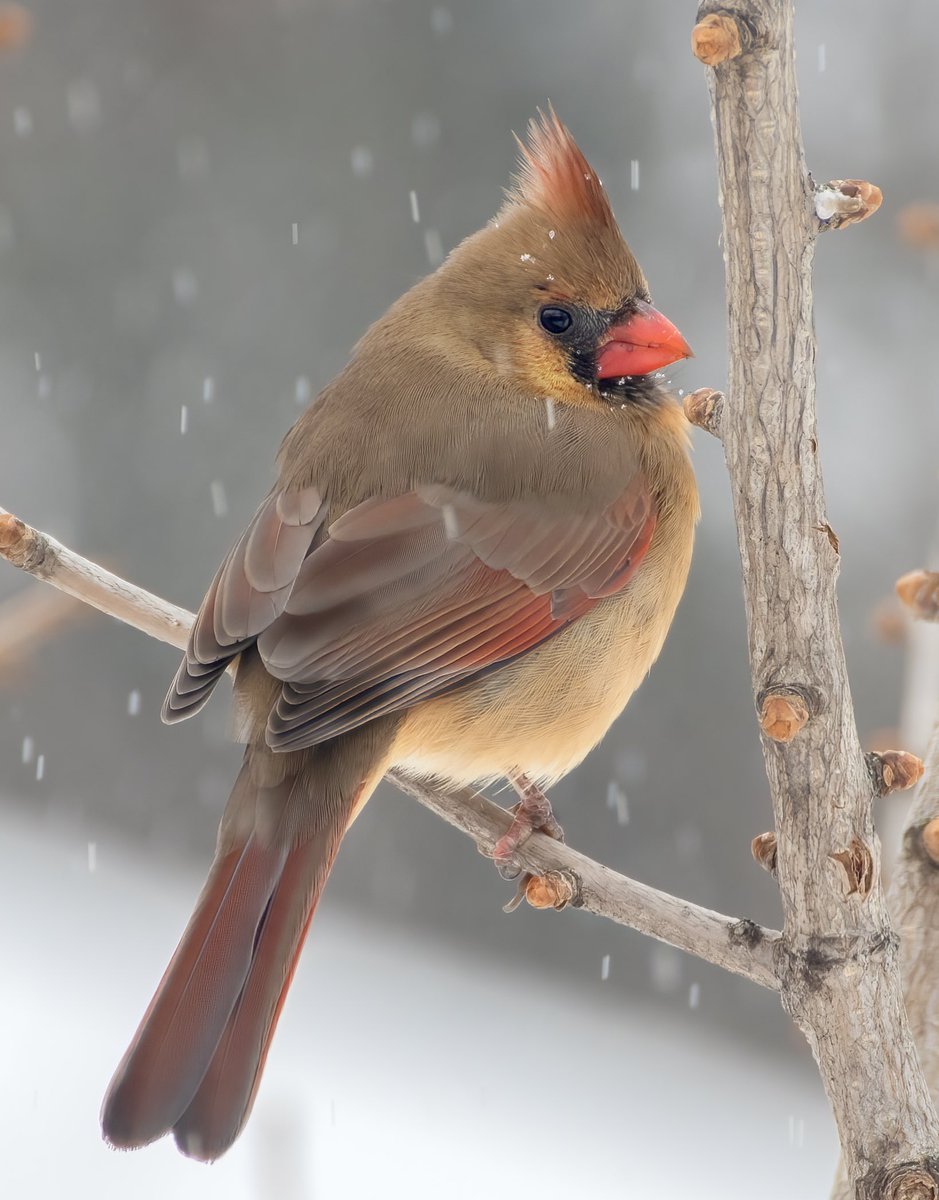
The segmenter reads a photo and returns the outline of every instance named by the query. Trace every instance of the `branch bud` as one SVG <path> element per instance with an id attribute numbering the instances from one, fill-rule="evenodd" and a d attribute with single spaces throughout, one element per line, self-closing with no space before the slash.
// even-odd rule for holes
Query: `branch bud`
<path id="1" fill-rule="evenodd" d="M 24 47 L 29 41 L 33 31 L 33 18 L 30 12 L 20 4 L 14 3 L 2 3 L 0 7 L 0 51 L 17 51 Z"/>
<path id="2" fill-rule="evenodd" d="M 820 230 L 836 229 L 848 224 L 862 221 L 878 210 L 884 198 L 880 188 L 866 181 L 858 180 L 834 180 L 824 184 L 814 186 L 814 208 L 820 224 Z"/>
<path id="3" fill-rule="evenodd" d="M 692 50 L 696 58 L 705 65 L 713 67 L 740 55 L 749 41 L 749 33 L 732 14 L 725 12 L 715 12 L 707 15 L 694 26 L 691 36 Z"/>
<path id="4" fill-rule="evenodd" d="M 559 910 L 564 908 L 575 899 L 578 893 L 577 882 L 571 873 L 566 871 L 550 871 L 543 875 L 534 875 L 528 881 L 525 891 L 525 897 L 529 905 L 538 909 L 553 908 Z"/>
<path id="5" fill-rule="evenodd" d="M 898 216 L 898 225 L 901 235 L 908 244 L 919 248 L 933 250 L 939 247 L 939 203 L 914 203 L 903 207 Z"/>
<path id="6" fill-rule="evenodd" d="M 775 876 L 777 872 L 777 836 L 772 830 L 759 835 L 752 840 L 751 851 L 754 860 L 764 869 Z"/>
<path id="7" fill-rule="evenodd" d="M 686 417 L 691 424 L 701 428 L 718 437 L 725 399 L 723 393 L 709 388 L 701 388 L 685 396 L 683 406 Z"/>
<path id="8" fill-rule="evenodd" d="M 909 752 L 897 750 L 888 750 L 880 752 L 870 752 L 864 756 L 873 782 L 875 795 L 884 796 L 896 791 L 905 790 L 915 785 L 923 775 L 924 765 L 922 760 Z"/>
<path id="9" fill-rule="evenodd" d="M 870 892 L 873 885 L 874 873 L 874 861 L 872 852 L 868 846 L 854 836 L 848 849 L 833 852 L 829 857 L 840 864 L 844 870 L 848 887 L 847 895 L 857 894 L 861 899 L 865 899 Z"/>
<path id="10" fill-rule="evenodd" d="M 9 551 L 15 552 L 18 545 L 24 538 L 27 528 L 24 522 L 12 514 L 3 512 L 0 516 L 0 550 L 5 554 Z"/>
<path id="11" fill-rule="evenodd" d="M 787 743 L 792 741 L 808 721 L 810 714 L 808 706 L 799 694 L 787 692 L 769 692 L 763 695 L 760 711 L 760 725 L 764 734 L 776 742 Z"/>
<path id="12" fill-rule="evenodd" d="M 939 866 L 939 816 L 928 821 L 921 830 L 921 839 L 923 848 L 934 865 Z"/>
<path id="13" fill-rule="evenodd" d="M 915 570 L 901 577 L 895 585 L 897 594 L 902 602 L 911 610 L 914 617 L 924 620 L 939 621 L 939 573 L 923 570 Z"/>

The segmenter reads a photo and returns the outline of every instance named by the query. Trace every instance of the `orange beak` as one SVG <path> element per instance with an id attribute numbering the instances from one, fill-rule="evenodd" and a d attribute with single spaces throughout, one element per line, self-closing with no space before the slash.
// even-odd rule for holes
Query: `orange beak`
<path id="1" fill-rule="evenodd" d="M 599 347 L 596 358 L 597 378 L 601 380 L 618 377 L 644 375 L 660 369 L 681 359 L 693 356 L 691 349 L 676 327 L 662 314 L 648 303 L 640 301 L 633 306 L 635 310 L 626 321 L 609 329 L 607 339 Z"/>

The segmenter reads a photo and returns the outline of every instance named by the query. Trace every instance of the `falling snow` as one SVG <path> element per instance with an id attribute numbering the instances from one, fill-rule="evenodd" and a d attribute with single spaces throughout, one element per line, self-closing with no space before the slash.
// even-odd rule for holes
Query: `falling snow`
<path id="1" fill-rule="evenodd" d="M 41 372 L 42 366 L 41 355 L 37 350 L 34 354 L 34 362 L 36 373 Z"/>
<path id="2" fill-rule="evenodd" d="M 99 125 L 101 120 L 101 105 L 98 91 L 92 80 L 80 79 L 69 85 L 67 92 L 68 119 L 71 126 L 79 133 L 86 134 L 93 132 Z"/>
<path id="3" fill-rule="evenodd" d="M 204 403 L 211 403 L 215 397 L 215 381 L 212 376 L 208 376 L 203 379 L 202 398 Z"/>
<path id="4" fill-rule="evenodd" d="M 420 217 L 417 192 L 414 190 L 410 190 L 409 196 L 411 216 L 414 223 L 419 223 Z"/>
<path id="5" fill-rule="evenodd" d="M 556 416 L 556 404 L 553 398 L 546 398 L 545 401 L 547 424 L 549 430 L 553 430 L 556 426 L 557 419 Z"/>
<path id="6" fill-rule="evenodd" d="M 24 138 L 30 136 L 33 131 L 33 121 L 32 116 L 29 110 L 23 106 L 19 106 L 14 109 L 13 117 L 14 125 L 14 130 L 17 136 Z"/>
<path id="7" fill-rule="evenodd" d="M 351 152 L 351 165 L 353 173 L 357 178 L 367 178 L 372 174 L 374 163 L 372 151 L 366 146 L 354 146 Z"/>
<path id="8" fill-rule="evenodd" d="M 140 713 L 141 694 L 138 689 L 134 689 L 129 692 L 127 703 L 127 711 L 129 716 L 135 716 Z"/>
<path id="9" fill-rule="evenodd" d="M 819 43 L 817 51 L 817 59 L 818 71 L 821 73 L 825 72 L 827 64 L 827 56 L 826 43 Z"/>
<path id="10" fill-rule="evenodd" d="M 185 435 L 188 428 L 188 417 L 189 413 L 187 405 L 183 404 L 180 410 L 180 434 Z"/>
<path id="11" fill-rule="evenodd" d="M 312 391 L 311 381 L 307 376 L 302 375 L 296 378 L 294 391 L 296 403 L 300 405 L 308 403 L 311 397 Z"/>
<path id="12" fill-rule="evenodd" d="M 39 376 L 37 383 L 37 394 L 40 399 L 47 399 L 51 392 L 51 383 L 50 378 L 44 374 Z"/>
<path id="13" fill-rule="evenodd" d="M 632 191 L 638 191 L 640 187 L 640 167 L 639 160 L 630 160 L 630 187 Z"/>
<path id="14" fill-rule="evenodd" d="M 629 820 L 628 798 L 618 783 L 614 780 L 610 780 L 607 789 L 607 807 L 616 813 L 617 821 L 621 826 L 626 825 Z"/>
<path id="15" fill-rule="evenodd" d="M 696 983 L 692 983 L 690 987 L 688 1000 L 689 1006 L 692 1010 L 697 1009 L 700 1001 L 700 984 Z"/>
<path id="16" fill-rule="evenodd" d="M 602 958 L 601 965 L 601 981 L 605 981 L 609 980 L 611 959 L 609 954 L 605 954 Z"/>
<path id="17" fill-rule="evenodd" d="M 87 865 L 89 873 L 95 873 L 97 866 L 97 843 L 89 841 L 87 844 Z"/>
<path id="18" fill-rule="evenodd" d="M 662 993 L 675 993 L 681 984 L 682 966 L 681 955 L 673 948 L 660 943 L 654 943 L 650 948 L 650 973 L 652 985 L 655 990 Z"/>
<path id="19" fill-rule="evenodd" d="M 291 230 L 292 243 L 295 247 L 299 242 L 299 224 L 295 221 L 292 225 Z"/>
<path id="20" fill-rule="evenodd" d="M 23 764 L 28 764 L 32 761 L 34 753 L 34 739 L 29 735 L 23 737 L 21 753 L 21 760 Z"/>
<path id="21" fill-rule="evenodd" d="M 172 281 L 174 296 L 177 303 L 184 307 L 188 306 L 195 300 L 198 290 L 197 281 L 192 271 L 187 268 L 180 268 L 174 271 Z"/>
<path id="22" fill-rule="evenodd" d="M 45 771 L 45 758 L 44 754 L 39 754 L 36 761 L 36 772 L 35 776 L 37 781 L 41 781 L 43 779 Z"/>
<path id="23" fill-rule="evenodd" d="M 441 132 L 441 127 L 439 119 L 431 113 L 419 113 L 414 116 L 411 127 L 411 141 L 417 148 L 428 149 L 438 142 Z"/>
<path id="24" fill-rule="evenodd" d="M 216 517 L 222 517 L 227 515 L 228 509 L 227 497 L 223 483 L 218 480 L 213 480 L 210 485 L 212 504 L 214 513 Z"/>
<path id="25" fill-rule="evenodd" d="M 445 36 L 452 31 L 454 23 L 452 13 L 447 9 L 441 6 L 433 8 L 430 14 L 430 22 L 432 31 L 438 36 Z"/>
<path id="26" fill-rule="evenodd" d="M 443 260 L 444 254 L 442 240 L 438 230 L 431 228 L 425 230 L 424 237 L 425 249 L 429 263 L 433 267 L 438 267 Z"/>

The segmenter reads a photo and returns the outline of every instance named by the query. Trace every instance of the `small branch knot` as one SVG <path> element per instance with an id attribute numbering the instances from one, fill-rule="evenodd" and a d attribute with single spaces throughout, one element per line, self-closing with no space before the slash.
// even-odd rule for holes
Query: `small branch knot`
<path id="1" fill-rule="evenodd" d="M 939 817 L 934 817 L 922 827 L 920 835 L 923 850 L 934 865 L 939 866 Z"/>
<path id="2" fill-rule="evenodd" d="M 891 1168 L 873 1172 L 858 1182 L 857 1193 L 859 1200 L 939 1200 L 939 1172 L 935 1160 L 928 1160 L 923 1163 L 907 1163 Z"/>
<path id="3" fill-rule="evenodd" d="M 819 222 L 819 230 L 835 229 L 864 220 L 878 210 L 882 203 L 883 196 L 880 188 L 866 181 L 858 180 L 834 180 L 825 184 L 813 186 L 814 209 Z"/>
<path id="4" fill-rule="evenodd" d="M 772 830 L 761 834 L 754 838 L 751 843 L 751 852 L 754 859 L 760 866 L 774 876 L 777 872 L 777 861 L 778 855 L 777 836 Z"/>
<path id="5" fill-rule="evenodd" d="M 559 910 L 576 901 L 579 891 L 578 881 L 570 871 L 550 871 L 545 874 L 532 876 L 526 885 L 525 898 L 530 906 L 539 909 L 553 908 Z"/>
<path id="6" fill-rule="evenodd" d="M 709 388 L 701 388 L 685 396 L 683 406 L 686 417 L 691 424 L 703 429 L 715 436 L 720 436 L 720 428 L 725 398 L 723 393 Z"/>
<path id="7" fill-rule="evenodd" d="M 865 899 L 871 891 L 874 878 L 874 859 L 871 849 L 857 837 L 853 837 L 849 847 L 832 853 L 828 857 L 840 864 L 844 871 L 847 882 L 847 895 L 857 894 L 861 899 Z"/>
<path id="8" fill-rule="evenodd" d="M 913 616 L 919 619 L 931 621 L 939 621 L 939 572 L 916 570 L 903 576 L 897 581 L 895 586 L 898 597 L 911 611 Z"/>
<path id="9" fill-rule="evenodd" d="M 888 750 L 880 752 L 870 752 L 864 755 L 873 784 L 875 795 L 884 796 L 896 791 L 905 790 L 915 785 L 923 775 L 924 765 L 922 760 L 909 752 L 898 750 Z"/>
<path id="10" fill-rule="evenodd" d="M 28 572 L 36 573 L 43 562 L 48 546 L 46 538 L 17 517 L 12 514 L 0 511 L 0 555 L 13 565 Z"/>
<path id="11" fill-rule="evenodd" d="M 24 522 L 12 514 L 3 512 L 0 516 L 0 550 L 6 555 L 15 554 L 20 544 L 26 535 L 27 527 Z"/>
<path id="12" fill-rule="evenodd" d="M 724 11 L 718 11 L 705 15 L 693 28 L 691 36 L 691 46 L 695 57 L 705 65 L 714 67 L 741 55 L 752 44 L 752 35 L 748 27 L 731 13 Z"/>
<path id="13" fill-rule="evenodd" d="M 745 945 L 751 949 L 763 941 L 764 933 L 763 929 L 750 919 L 745 918 L 737 921 L 730 927 L 729 935 L 732 943 Z"/>
<path id="14" fill-rule="evenodd" d="M 762 692 L 758 699 L 760 727 L 765 735 L 777 742 L 787 743 L 793 740 L 806 724 L 812 714 L 802 690 L 793 688 L 776 688 Z"/>

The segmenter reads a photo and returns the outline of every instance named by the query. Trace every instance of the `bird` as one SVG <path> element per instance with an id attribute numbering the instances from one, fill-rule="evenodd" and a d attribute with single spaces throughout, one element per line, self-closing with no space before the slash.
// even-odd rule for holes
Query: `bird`
<path id="1" fill-rule="evenodd" d="M 657 658 L 686 584 L 699 508 L 685 416 L 665 385 L 662 369 L 692 354 L 675 325 L 653 307 L 644 274 L 620 232 L 603 184 L 552 107 L 530 122 L 511 188 L 496 216 L 395 302 L 356 344 L 345 367 L 297 420 L 279 449 L 277 480 L 208 587 L 162 715 L 169 724 L 199 713 L 226 669 L 234 669 L 233 725 L 245 755 L 219 827 L 215 857 L 195 911 L 103 1100 L 102 1135 L 114 1148 L 139 1148 L 171 1133 L 184 1155 L 213 1162 L 233 1144 L 250 1114 L 272 1038 L 309 925 L 343 838 L 388 770 L 444 785 L 511 780 L 520 798 L 511 826 L 493 855 L 505 867 L 533 828 L 560 834 L 543 789 L 573 769 L 603 737 Z"/>

